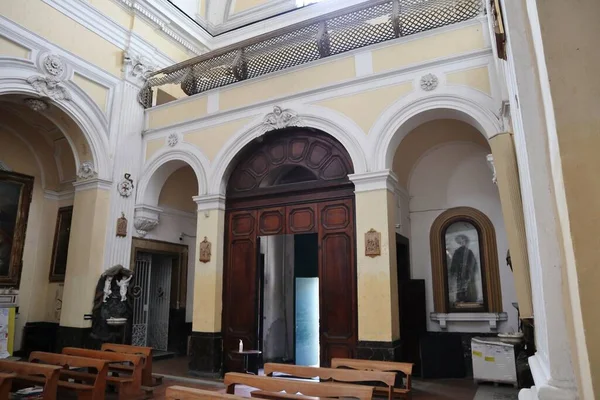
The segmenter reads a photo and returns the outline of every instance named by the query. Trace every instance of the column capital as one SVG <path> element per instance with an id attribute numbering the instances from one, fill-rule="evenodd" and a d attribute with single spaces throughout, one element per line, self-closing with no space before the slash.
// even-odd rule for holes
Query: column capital
<path id="1" fill-rule="evenodd" d="M 158 225 L 160 221 L 160 215 L 163 211 L 162 208 L 157 207 L 143 204 L 135 205 L 134 218 L 134 226 L 137 232 L 140 237 L 145 237 L 147 233 L 155 229 Z"/>
<path id="2" fill-rule="evenodd" d="M 109 190 L 112 186 L 112 181 L 102 179 L 98 178 L 92 178 L 94 179 L 80 180 L 72 183 L 75 188 L 75 192 L 79 192 L 81 191 L 94 189 L 97 190 Z"/>
<path id="3" fill-rule="evenodd" d="M 391 192 L 394 193 L 400 189 L 397 176 L 390 170 L 383 170 L 379 171 L 367 172 L 365 173 L 348 175 L 349 179 L 355 184 L 355 193 L 386 189 Z"/>
<path id="4" fill-rule="evenodd" d="M 213 210 L 225 210 L 225 195 L 221 194 L 207 194 L 205 195 L 194 196 L 193 199 L 196 202 L 198 211 Z"/>

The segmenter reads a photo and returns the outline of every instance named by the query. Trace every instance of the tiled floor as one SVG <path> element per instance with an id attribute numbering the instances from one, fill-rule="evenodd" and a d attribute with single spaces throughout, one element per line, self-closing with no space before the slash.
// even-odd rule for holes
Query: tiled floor
<path id="1" fill-rule="evenodd" d="M 425 380 L 413 379 L 413 385 L 414 393 L 413 400 L 473 400 L 476 395 L 478 387 L 471 379 L 455 379 Z M 224 392 L 222 384 L 218 381 L 194 381 L 187 373 L 187 358 L 173 358 L 173 359 L 158 361 L 153 364 L 154 373 L 175 376 L 180 376 L 184 377 L 185 381 L 173 380 L 166 379 L 164 386 L 156 389 L 154 399 L 163 400 L 165 388 L 170 385 L 176 385 L 200 388 L 207 390 L 211 390 Z M 236 394 L 244 396 L 249 396 L 249 388 L 240 387 L 236 389 Z M 495 389 L 491 385 L 486 392 L 492 392 L 496 391 L 504 393 L 508 389 L 502 388 Z M 493 396 L 484 396 L 483 398 L 492 400 L 497 398 L 502 399 L 506 397 L 497 397 Z M 481 396 L 476 397 L 479 400 Z"/>

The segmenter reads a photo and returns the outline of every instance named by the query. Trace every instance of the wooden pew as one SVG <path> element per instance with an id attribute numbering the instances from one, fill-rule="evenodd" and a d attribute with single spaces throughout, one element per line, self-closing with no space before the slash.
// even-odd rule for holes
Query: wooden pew
<path id="1" fill-rule="evenodd" d="M 376 361 L 371 360 L 351 359 L 333 358 L 331 361 L 331 368 L 345 368 L 366 371 L 383 371 L 400 373 L 399 377 L 404 376 L 404 387 L 394 387 L 394 396 L 401 397 L 407 399 L 412 399 L 412 394 L 411 383 L 413 364 L 400 362 Z M 382 393 L 381 388 L 376 388 L 374 393 Z"/>
<path id="2" fill-rule="evenodd" d="M 153 360 L 152 355 L 152 348 L 150 347 L 135 346 L 122 344 L 104 343 L 101 348 L 102 351 L 108 351 L 120 353 L 131 354 L 142 356 L 144 360 L 142 372 L 142 386 L 151 387 L 162 385 L 162 376 L 158 376 L 154 377 L 152 371 L 152 364 Z M 115 367 L 116 370 L 130 371 L 132 367 L 126 366 Z"/>
<path id="3" fill-rule="evenodd" d="M 73 391 L 77 394 L 77 398 L 81 400 L 104 400 L 106 385 L 106 379 L 108 368 L 108 363 L 102 360 L 51 353 L 39 352 L 35 351 L 30 354 L 29 361 L 32 363 L 36 363 L 57 366 L 61 367 L 60 372 L 60 377 L 57 385 L 59 390 Z M 67 381 L 71 372 L 68 368 L 83 368 L 96 370 L 96 373 L 89 373 L 93 377 L 87 382 L 73 382 Z M 24 380 L 36 383 L 40 382 L 39 378 L 28 378 Z"/>
<path id="4" fill-rule="evenodd" d="M 17 374 L 13 381 L 22 382 L 31 378 L 39 378 L 42 382 L 36 382 L 36 384 L 43 386 L 42 399 L 45 400 L 56 400 L 57 396 L 57 386 L 61 367 L 36 364 L 25 362 L 20 362 L 4 360 L 0 360 L 0 371 Z"/>
<path id="5" fill-rule="evenodd" d="M 220 393 L 216 392 L 179 386 L 171 386 L 166 389 L 166 395 L 165 400 L 218 400 L 222 399 L 231 400 L 241 400 L 246 398 L 228 394 Z"/>
<path id="6" fill-rule="evenodd" d="M 115 363 L 128 363 L 132 365 L 133 369 L 130 376 L 108 376 L 106 380 L 109 385 L 117 387 L 120 400 L 131 399 L 142 395 L 141 387 L 142 365 L 142 357 L 137 355 L 111 352 L 98 350 L 93 350 L 68 347 L 63 349 L 63 354 L 74 356 L 90 358 L 109 362 L 108 368 L 112 368 Z M 72 373 L 82 380 L 93 378 L 83 373 Z"/>
<path id="7" fill-rule="evenodd" d="M 0 400 L 8 400 L 9 396 L 12 387 L 12 383 L 13 379 L 18 375 L 15 373 L 0 373 Z"/>
<path id="8" fill-rule="evenodd" d="M 386 385 L 388 390 L 388 399 L 392 400 L 394 386 L 396 379 L 396 372 L 374 371 L 360 371 L 348 369 L 323 368 L 319 368 L 304 366 L 300 366 L 288 364 L 266 363 L 264 366 L 264 374 L 271 377 L 275 373 L 281 373 L 299 378 L 312 378 L 317 377 L 322 381 L 329 381 L 350 383 L 373 382 L 380 382 Z"/>
<path id="9" fill-rule="evenodd" d="M 255 390 L 250 393 L 252 398 L 257 398 L 269 400 L 311 400 L 330 399 L 328 398 L 316 397 L 293 394 L 289 394 L 284 392 L 269 392 L 261 390 Z"/>
<path id="10" fill-rule="evenodd" d="M 226 373 L 224 380 L 227 393 L 234 394 L 236 385 L 245 385 L 268 392 L 279 392 L 284 391 L 289 394 L 295 394 L 300 393 L 306 396 L 327 397 L 354 397 L 363 400 L 371 400 L 373 395 L 373 388 L 368 386 L 354 385 L 342 383 L 318 382 L 311 382 L 289 379 L 276 378 L 239 373 Z"/>

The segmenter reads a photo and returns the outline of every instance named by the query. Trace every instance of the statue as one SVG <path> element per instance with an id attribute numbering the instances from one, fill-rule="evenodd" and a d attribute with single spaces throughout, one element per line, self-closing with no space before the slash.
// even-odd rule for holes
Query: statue
<path id="1" fill-rule="evenodd" d="M 112 319 L 119 318 L 129 320 L 132 314 L 132 303 L 133 299 L 129 292 L 129 283 L 133 276 L 133 272 L 120 265 L 116 265 L 105 271 L 101 276 L 96 287 L 96 291 L 92 313 L 92 331 L 89 337 L 102 343 L 113 342 L 120 342 L 121 335 L 123 334 L 122 329 L 116 329 L 107 323 L 107 319 Z"/>
<path id="2" fill-rule="evenodd" d="M 211 244 L 207 239 L 207 237 L 204 237 L 204 239 L 200 244 L 200 255 L 199 259 L 200 261 L 205 263 L 210 261 L 211 257 Z"/>

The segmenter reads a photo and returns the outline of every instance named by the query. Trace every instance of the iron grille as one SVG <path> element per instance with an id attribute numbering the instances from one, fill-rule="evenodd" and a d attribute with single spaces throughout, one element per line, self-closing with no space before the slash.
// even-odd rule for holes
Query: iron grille
<path id="1" fill-rule="evenodd" d="M 482 14 L 484 9 L 482 0 L 389 0 L 387 1 L 371 1 L 368 6 L 354 7 L 342 14 L 336 13 L 265 35 L 205 54 L 153 73 L 139 95 L 140 102 L 147 108 L 152 106 L 152 88 L 168 84 L 180 84 L 183 91 L 189 96 L 248 79 L 253 78 L 366 46 L 472 19 Z"/>

